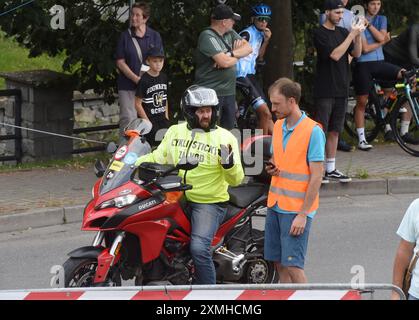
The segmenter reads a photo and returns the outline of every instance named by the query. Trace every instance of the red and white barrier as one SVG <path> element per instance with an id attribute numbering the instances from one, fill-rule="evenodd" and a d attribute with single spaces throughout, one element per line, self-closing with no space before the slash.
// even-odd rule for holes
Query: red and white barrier
<path id="1" fill-rule="evenodd" d="M 0 300 L 214 300 L 296 300 L 361 300 L 361 295 L 359 291 L 337 290 L 200 290 L 170 291 L 158 290 L 154 291 L 130 290 L 85 290 L 81 289 L 79 290 L 51 289 L 53 290 L 25 291 L 0 291 Z"/>

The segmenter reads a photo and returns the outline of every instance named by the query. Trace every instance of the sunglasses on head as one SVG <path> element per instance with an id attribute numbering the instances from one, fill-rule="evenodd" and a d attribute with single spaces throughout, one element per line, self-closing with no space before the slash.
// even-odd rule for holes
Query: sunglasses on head
<path id="1" fill-rule="evenodd" d="M 268 17 L 257 17 L 256 20 L 262 22 L 270 22 L 271 19 Z"/>

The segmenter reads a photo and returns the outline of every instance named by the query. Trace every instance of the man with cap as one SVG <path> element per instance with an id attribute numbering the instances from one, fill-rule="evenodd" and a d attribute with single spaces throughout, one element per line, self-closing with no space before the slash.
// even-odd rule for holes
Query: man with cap
<path id="1" fill-rule="evenodd" d="M 324 182 L 328 182 L 329 178 L 335 180 L 342 182 L 348 182 L 352 179 L 336 169 L 336 154 L 339 135 L 343 129 L 344 120 L 347 107 L 347 101 L 349 90 L 349 56 L 355 57 L 359 57 L 362 52 L 361 32 L 365 29 L 365 25 L 358 24 L 353 26 L 350 32 L 346 29 L 338 26 L 344 15 L 344 4 L 339 0 L 326 0 L 324 6 L 326 18 L 325 23 L 313 31 L 313 39 L 317 52 L 317 65 L 314 85 L 315 111 L 315 120 L 321 124 L 327 136 L 326 149 L 326 172 Z"/>
<path id="2" fill-rule="evenodd" d="M 211 17 L 211 25 L 200 33 L 196 54 L 195 84 L 216 90 L 219 101 L 218 109 L 220 112 L 220 126 L 228 130 L 234 129 L 236 117 L 236 105 L 235 101 L 236 87 L 236 64 L 238 60 L 252 53 L 252 49 L 249 43 L 243 39 L 234 31 L 233 27 L 236 21 L 239 21 L 241 17 L 228 6 L 224 4 L 219 4 L 213 11 Z"/>

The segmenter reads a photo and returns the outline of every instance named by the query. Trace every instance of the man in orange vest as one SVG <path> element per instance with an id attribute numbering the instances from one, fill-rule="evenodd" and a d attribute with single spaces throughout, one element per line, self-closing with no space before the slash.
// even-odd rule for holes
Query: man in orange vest
<path id="1" fill-rule="evenodd" d="M 299 105 L 301 94 L 301 85 L 286 78 L 281 78 L 270 87 L 269 94 L 272 105 L 272 111 L 278 119 L 274 127 L 272 145 L 272 157 L 265 169 L 272 177 L 268 200 L 268 211 L 265 223 L 265 259 L 275 262 L 281 283 L 306 283 L 307 279 L 304 272 L 305 257 L 307 250 L 309 232 L 313 218 L 319 206 L 319 191 L 322 181 L 326 139 L 323 131 L 319 125 L 300 110 Z"/>

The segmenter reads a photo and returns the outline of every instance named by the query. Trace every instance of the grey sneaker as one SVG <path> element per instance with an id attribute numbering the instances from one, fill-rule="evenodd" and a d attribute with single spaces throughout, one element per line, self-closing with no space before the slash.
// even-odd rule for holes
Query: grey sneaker
<path id="1" fill-rule="evenodd" d="M 360 142 L 359 141 L 358 148 L 359 149 L 363 151 L 368 151 L 372 149 L 373 147 L 373 146 L 369 144 L 364 140 Z"/>
<path id="2" fill-rule="evenodd" d="M 351 182 L 352 180 L 351 178 L 345 175 L 338 170 L 336 168 L 334 171 L 330 172 L 326 172 L 326 173 L 325 177 L 329 180 L 333 180 L 341 182 Z"/>

